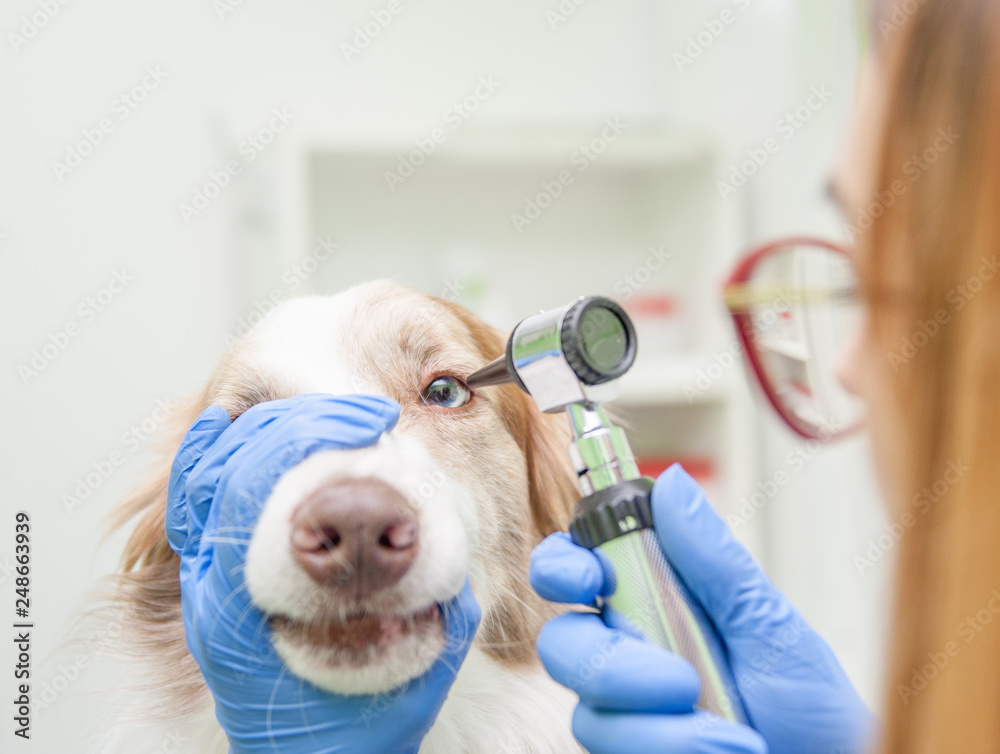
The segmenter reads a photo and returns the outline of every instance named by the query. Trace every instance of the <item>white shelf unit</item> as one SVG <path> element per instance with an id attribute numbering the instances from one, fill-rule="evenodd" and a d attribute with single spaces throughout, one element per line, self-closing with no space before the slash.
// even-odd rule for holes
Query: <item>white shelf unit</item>
<path id="1" fill-rule="evenodd" d="M 241 245 L 258 250 L 255 278 L 278 280 L 282 270 L 304 258 L 319 237 L 331 236 L 341 249 L 308 280 L 307 292 L 333 293 L 357 282 L 386 277 L 431 294 L 455 297 L 495 325 L 506 329 L 531 312 L 558 306 L 582 294 L 604 294 L 620 300 L 630 275 L 642 270 L 653 248 L 664 249 L 671 257 L 657 271 L 647 267 L 638 296 L 668 295 L 680 301 L 681 336 L 673 348 L 640 346 L 637 364 L 622 381 L 622 394 L 613 409 L 626 425 L 637 454 L 644 457 L 709 459 L 716 472 L 709 491 L 718 510 L 732 512 L 752 490 L 756 457 L 750 402 L 742 382 L 740 357 L 704 390 L 691 394 L 700 374 L 717 374 L 716 355 L 730 351 L 734 338 L 715 292 L 739 242 L 738 223 L 718 197 L 715 186 L 716 150 L 700 133 L 630 129 L 580 172 L 571 157 L 602 129 L 596 124 L 554 132 L 514 130 L 486 134 L 460 133 L 441 146 L 394 192 L 384 178 L 415 145 L 396 142 L 344 142 L 300 132 L 285 144 L 271 171 L 259 171 L 253 227 Z M 510 217 L 564 170 L 573 171 L 574 181 L 531 225 L 517 232 Z M 754 552 L 760 553 L 760 522 L 753 522 L 738 533 Z"/>

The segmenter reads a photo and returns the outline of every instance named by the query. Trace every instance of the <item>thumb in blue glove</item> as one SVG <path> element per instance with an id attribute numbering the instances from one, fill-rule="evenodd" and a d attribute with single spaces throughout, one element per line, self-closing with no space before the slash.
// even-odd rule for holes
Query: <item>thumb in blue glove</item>
<path id="1" fill-rule="evenodd" d="M 267 498 L 280 476 L 316 451 L 370 446 L 395 425 L 400 410 L 397 403 L 381 397 L 307 395 L 255 405 L 232 423 L 220 407 L 209 407 L 194 423 L 177 450 L 169 484 L 166 526 L 170 546 L 181 556 L 180 577 L 186 641 L 216 701 L 216 714 L 234 752 L 416 752 L 436 717 L 477 630 L 481 612 L 467 584 L 457 597 L 441 607 L 446 647 L 427 673 L 383 697 L 334 695 L 290 674 L 271 646 L 272 634 L 265 615 L 251 603 L 243 573 L 252 530 Z"/>
<path id="2" fill-rule="evenodd" d="M 669 560 L 714 623 L 726 647 L 737 688 L 756 733 L 694 709 L 700 681 L 689 663 L 665 650 L 604 626 L 595 615 L 568 614 L 549 621 L 539 638 L 538 649 L 543 663 L 556 680 L 576 690 L 582 698 L 573 722 L 577 738 L 592 752 L 635 752 L 657 750 L 685 752 L 863 752 L 874 734 L 875 718 L 860 699 L 827 645 L 768 579 L 708 503 L 701 488 L 676 464 L 661 475 L 652 492 L 654 530 Z M 572 544 L 566 535 L 556 533 L 543 542 L 533 553 L 531 575 L 533 587 L 545 598 L 559 602 L 591 604 L 610 588 L 602 563 L 594 553 Z M 596 669 L 593 659 L 607 655 Z"/>

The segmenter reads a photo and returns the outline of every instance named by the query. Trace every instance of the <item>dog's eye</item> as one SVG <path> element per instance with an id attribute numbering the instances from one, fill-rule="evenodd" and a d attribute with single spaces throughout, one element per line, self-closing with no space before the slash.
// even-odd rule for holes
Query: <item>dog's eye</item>
<path id="1" fill-rule="evenodd" d="M 449 408 L 456 408 L 466 404 L 471 399 L 471 393 L 464 383 L 456 378 L 448 376 L 442 376 L 434 380 L 421 392 L 422 401 L 429 406 L 433 406 Z"/>

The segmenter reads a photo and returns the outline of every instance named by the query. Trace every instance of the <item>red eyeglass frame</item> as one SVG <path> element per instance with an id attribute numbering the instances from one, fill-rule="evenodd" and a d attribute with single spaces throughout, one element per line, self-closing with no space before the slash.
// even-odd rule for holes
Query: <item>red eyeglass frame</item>
<path id="1" fill-rule="evenodd" d="M 862 427 L 861 423 L 841 430 L 832 430 L 805 422 L 787 407 L 781 400 L 764 367 L 763 359 L 753 334 L 753 321 L 749 304 L 739 302 L 739 297 L 751 279 L 754 271 L 761 262 L 790 247 L 803 246 L 821 247 L 849 258 L 850 254 L 845 247 L 819 239 L 803 237 L 793 237 L 771 242 L 749 252 L 737 264 L 724 286 L 723 295 L 733 320 L 738 337 L 757 381 L 772 407 L 791 430 L 803 438 L 827 442 L 854 434 Z"/>

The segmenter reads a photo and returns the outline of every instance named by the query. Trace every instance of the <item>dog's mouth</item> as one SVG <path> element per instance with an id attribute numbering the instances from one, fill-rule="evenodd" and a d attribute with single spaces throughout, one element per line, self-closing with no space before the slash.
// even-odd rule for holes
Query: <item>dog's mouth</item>
<path id="1" fill-rule="evenodd" d="M 412 614 L 369 615 L 365 614 L 342 618 L 301 621 L 277 614 L 271 618 L 271 624 L 275 632 L 292 645 L 316 650 L 333 664 L 369 664 L 378 653 L 400 643 L 409 637 L 428 638 L 440 636 L 443 630 L 441 611 L 436 603 Z"/>

